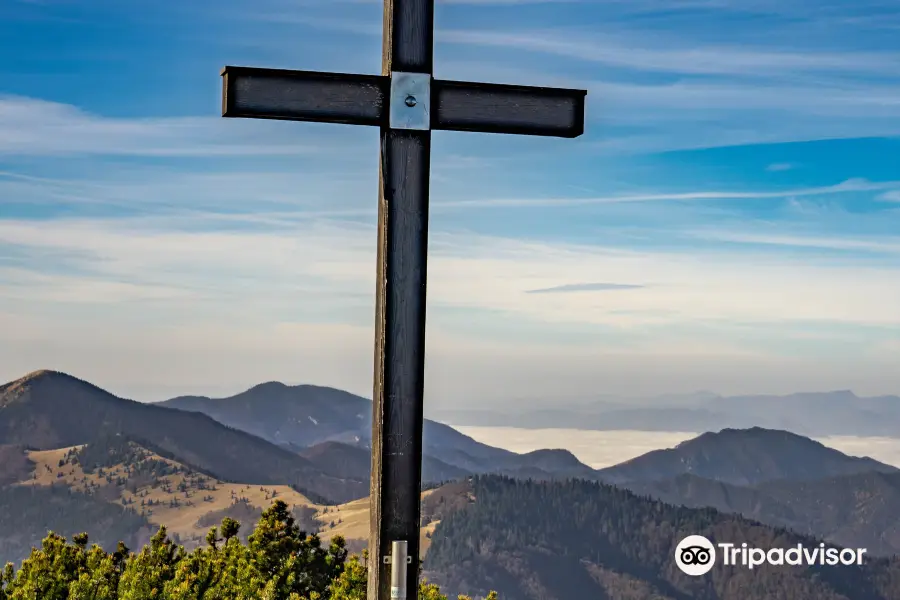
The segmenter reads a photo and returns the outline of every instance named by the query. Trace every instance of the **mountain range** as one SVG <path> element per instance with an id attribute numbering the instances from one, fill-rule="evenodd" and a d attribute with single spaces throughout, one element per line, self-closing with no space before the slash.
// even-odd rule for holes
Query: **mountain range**
<path id="1" fill-rule="evenodd" d="M 551 428 L 569 428 L 587 430 L 629 430 L 687 432 L 717 431 L 725 428 L 743 429 L 753 427 L 788 430 L 806 436 L 816 437 L 839 435 L 900 437 L 900 396 L 859 397 L 849 390 L 825 392 L 799 393 L 782 396 L 766 395 L 723 396 L 706 392 L 677 396 L 637 399 L 626 402 L 609 399 L 575 405 L 556 404 L 553 409 L 517 410 L 509 413 L 477 409 L 455 409 L 435 411 L 433 415 L 445 422 L 460 426 L 504 426 L 530 429 Z"/>
<path id="2" fill-rule="evenodd" d="M 481 586 L 507 592 L 502 598 L 567 598 L 577 581 L 583 596 L 637 599 L 738 598 L 726 592 L 741 578 L 711 583 L 704 590 L 680 580 L 660 558 L 671 550 L 673 531 L 652 532 L 653 514 L 664 514 L 678 526 L 699 519 L 714 532 L 773 539 L 804 535 L 849 547 L 866 547 L 872 556 L 900 554 L 900 470 L 870 458 L 849 456 L 795 433 L 755 426 L 704 433 L 673 448 L 657 450 L 605 469 L 591 469 L 566 450 L 548 449 L 520 454 L 482 444 L 444 424 L 426 421 L 425 438 L 422 547 L 428 551 L 427 570 L 452 590 L 477 592 Z M 166 524 L 185 545 L 203 543 L 205 528 L 225 516 L 252 521 L 275 497 L 286 499 L 308 531 L 347 537 L 356 551 L 364 547 L 368 528 L 368 494 L 371 401 L 331 388 L 266 383 L 229 398 L 181 397 L 153 405 L 121 399 L 91 384 L 60 372 L 40 371 L 0 387 L 0 561 L 19 558 L 51 528 L 67 535 L 89 528 L 92 538 L 107 546 L 122 538 L 134 547 L 143 544 L 157 525 Z M 570 521 L 534 521 L 533 506 L 512 507 L 515 502 L 579 508 L 589 515 L 605 502 L 600 519 L 626 519 L 633 541 L 611 521 L 599 529 L 573 514 Z M 843 598 L 840 585 L 799 577 L 784 589 L 807 590 L 786 598 Z M 848 580 L 897 576 L 886 561 Z M 486 526 L 479 543 L 458 513 Z M 881 581 L 859 598 L 887 598 Z M 567 540 L 547 540 L 556 525 Z M 565 576 L 554 576 L 541 564 L 557 566 Z M 551 561 L 547 553 L 565 552 Z"/>
<path id="3" fill-rule="evenodd" d="M 121 434 L 145 443 L 156 450 L 217 479 L 263 485 L 288 484 L 315 501 L 341 503 L 367 495 L 370 464 L 369 453 L 372 401 L 336 389 L 266 383 L 229 398 L 182 397 L 159 403 L 142 403 L 120 398 L 94 385 L 61 372 L 42 370 L 0 386 L 0 445 L 21 445 L 37 451 L 85 444 L 108 434 Z M 427 420 L 424 425 L 423 479 L 427 482 L 440 482 L 477 473 L 491 472 L 547 478 L 594 475 L 594 470 L 578 461 L 569 451 L 557 450 L 519 454 L 480 443 L 445 425 Z"/>
<path id="4" fill-rule="evenodd" d="M 329 475 L 306 458 L 239 429 L 228 427 L 201 413 L 185 412 L 119 398 L 96 386 L 63 373 L 51 371 L 38 371 L 0 387 L 0 444 L 21 445 L 38 451 L 85 444 L 103 435 L 122 434 L 146 441 L 163 452 L 176 457 L 200 471 L 224 480 L 261 484 L 289 484 L 317 499 L 347 500 L 368 494 L 368 482 L 362 478 L 356 480 Z"/>
<path id="5" fill-rule="evenodd" d="M 227 426 L 245 431 L 278 445 L 297 451 L 306 456 L 320 451 L 302 450 L 321 444 L 328 444 L 332 452 L 337 450 L 340 444 L 357 447 L 366 451 L 357 453 L 367 465 L 371 439 L 372 402 L 368 399 L 335 389 L 310 385 L 289 386 L 276 382 L 269 382 L 254 387 L 240 394 L 223 398 L 184 396 L 157 403 L 163 407 L 202 413 Z M 480 443 L 447 425 L 427 419 L 423 423 L 423 468 L 433 481 L 447 480 L 468 474 L 495 472 L 512 474 L 529 473 L 535 476 L 593 476 L 593 470 L 565 450 L 541 451 L 519 454 Z M 339 451 L 349 458 L 351 450 L 344 448 Z"/>

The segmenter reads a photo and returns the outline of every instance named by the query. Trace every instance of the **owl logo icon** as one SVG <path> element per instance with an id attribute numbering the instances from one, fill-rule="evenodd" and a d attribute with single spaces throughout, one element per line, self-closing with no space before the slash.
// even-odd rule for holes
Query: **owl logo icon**
<path id="1" fill-rule="evenodd" d="M 714 545 L 707 538 L 697 535 L 690 535 L 681 540 L 675 549 L 675 558 L 676 564 L 681 571 L 690 576 L 702 576 L 711 570 L 715 563 L 716 554 Z"/>

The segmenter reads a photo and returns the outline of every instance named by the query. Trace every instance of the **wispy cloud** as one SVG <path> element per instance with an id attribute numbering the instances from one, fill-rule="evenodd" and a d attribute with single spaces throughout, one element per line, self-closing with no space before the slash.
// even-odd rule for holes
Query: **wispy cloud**
<path id="1" fill-rule="evenodd" d="M 642 285 L 610 283 L 598 282 L 596 283 L 586 283 L 566 284 L 545 288 L 530 290 L 525 292 L 531 294 L 552 293 L 582 292 L 628 290 L 641 289 L 647 286 Z"/>
<path id="2" fill-rule="evenodd" d="M 302 135 L 289 136 L 291 128 L 283 123 L 245 120 L 226 120 L 219 117 L 132 118 L 112 118 L 91 114 L 71 105 L 39 99 L 6 95 L 0 97 L 0 155 L 126 155 L 152 157 L 204 157 L 298 155 L 315 155 L 341 144 L 341 133 L 338 127 L 327 136 L 320 135 L 321 130 L 305 128 Z"/>
<path id="3" fill-rule="evenodd" d="M 883 354 L 900 326 L 897 210 L 871 200 L 899 201 L 900 185 L 882 153 L 869 165 L 836 156 L 833 148 L 864 147 L 868 142 L 698 152 L 685 170 L 677 153 L 633 160 L 630 154 L 732 145 L 900 134 L 900 49 L 888 31 L 899 22 L 890 0 L 670 0 L 586 0 L 567 6 L 551 0 L 447 0 L 440 9 L 436 67 L 439 77 L 589 89 L 587 135 L 559 146 L 550 140 L 455 134 L 436 134 L 429 267 L 428 397 L 470 398 L 634 387 L 639 380 L 665 388 L 742 385 L 754 392 L 772 380 L 886 388 L 900 384 L 895 355 Z M 366 393 L 370 389 L 378 136 L 373 129 L 219 118 L 213 96 L 206 109 L 144 118 L 126 92 L 113 113 L 99 90 L 73 88 L 49 73 L 40 88 L 56 90 L 54 97 L 0 96 L 0 328 L 14 344 L 0 355 L 2 369 L 17 371 L 54 363 L 100 379 L 188 382 L 287 378 L 328 383 Z M 253 5 L 201 0 L 178 6 L 162 2 L 148 26 L 140 12 L 119 4 L 109 17 L 146 30 L 153 40 L 180 43 L 176 81 L 203 82 L 224 59 L 264 66 L 308 67 L 352 71 L 378 68 L 379 0 L 263 0 Z M 99 51 L 73 21 L 80 55 L 69 59 L 98 83 L 120 77 L 128 60 L 107 61 L 105 54 L 138 57 L 130 42 L 104 37 Z M 795 186 L 774 186 L 764 170 L 802 164 Z M 192 83 L 177 91 L 180 98 L 206 97 L 208 84 Z M 78 14 L 104 20 L 105 0 Z M 56 52 L 52 39 L 36 53 L 34 65 Z M 21 23 L 45 23 L 53 10 L 40 8 L 41 16 Z M 150 68 L 173 73 L 163 58 Z"/>
<path id="4" fill-rule="evenodd" d="M 155 216 L 178 214 L 189 216 L 198 212 L 209 218 L 216 214 L 221 226 L 234 214 L 248 221 L 276 223 L 314 216 L 349 217 L 374 214 L 375 202 L 362 202 L 374 195 L 377 173 L 374 169 L 355 172 L 344 166 L 320 167 L 314 175 L 270 168 L 263 165 L 256 170 L 223 168 L 205 171 L 195 171 L 178 168 L 128 168 L 122 166 L 96 177 L 40 177 L 0 171 L 0 195 L 5 201 L 36 207 L 61 204 L 82 211 L 104 210 L 114 212 L 126 210 L 144 215 L 150 224 Z"/>
<path id="5" fill-rule="evenodd" d="M 317 173 L 289 172 L 261 167 L 257 169 L 225 169 L 200 172 L 152 168 L 122 169 L 94 178 L 72 178 L 42 177 L 0 170 L 0 193 L 4 199 L 34 206 L 50 203 L 62 203 L 83 209 L 89 207 L 127 208 L 143 213 L 150 223 L 155 216 L 199 215 L 206 219 L 215 219 L 220 226 L 230 219 L 251 221 L 261 224 L 292 226 L 300 219 L 374 217 L 376 205 L 372 200 L 376 186 L 377 171 L 365 164 L 356 172 L 339 165 L 328 168 L 322 166 Z M 485 194 L 463 199 L 452 199 L 460 194 L 451 170 L 446 172 L 448 180 L 435 195 L 430 208 L 436 213 L 462 213 L 476 209 L 513 208 L 613 207 L 617 205 L 706 203 L 719 201 L 725 206 L 747 200 L 784 199 L 801 212 L 821 212 L 821 204 L 801 205 L 800 199 L 833 198 L 858 194 L 884 192 L 878 198 L 888 201 L 900 190 L 900 181 L 870 181 L 858 178 L 832 185 L 764 190 L 698 190 L 679 192 L 657 192 L 596 196 L 493 197 Z M 469 175 L 476 169 L 463 160 L 461 165 Z M 444 165 L 435 165 L 435 170 L 442 172 Z"/>
<path id="6" fill-rule="evenodd" d="M 866 252 L 896 255 L 900 253 L 900 238 L 873 238 L 863 239 L 843 237 L 820 237 L 784 234 L 774 234 L 739 232 L 733 232 L 718 230 L 706 230 L 692 233 L 699 238 L 723 242 L 759 245 L 767 245 L 804 248 L 816 248 L 828 250 L 862 251 Z"/>
<path id="7" fill-rule="evenodd" d="M 900 69 L 900 52 L 887 51 L 881 52 L 850 50 L 835 53 L 820 49 L 799 50 L 789 46 L 782 48 L 763 45 L 756 48 L 739 45 L 687 42 L 681 37 L 658 31 L 644 33 L 633 31 L 627 34 L 593 30 L 589 35 L 576 28 L 526 30 L 492 29 L 459 29 L 438 27 L 435 34 L 436 42 L 453 45 L 511 48 L 531 53 L 547 54 L 611 67 L 658 73 L 692 75 L 724 75 L 767 79 L 800 74 L 819 74 L 820 81 L 823 74 L 860 76 L 865 75 L 881 76 L 895 80 Z M 277 11 L 259 11 L 248 17 L 260 20 L 292 23 L 335 31 L 376 36 L 381 36 L 381 24 L 344 17 L 325 17 L 298 11 Z"/>
<path id="8" fill-rule="evenodd" d="M 795 165 L 788 163 L 773 163 L 767 166 L 766 170 L 772 172 L 779 172 L 791 170 L 795 168 Z"/>
<path id="9" fill-rule="evenodd" d="M 666 81 L 650 83 L 622 82 L 620 76 L 607 81 L 539 72 L 519 73 L 510 78 L 511 69 L 491 67 L 490 62 L 479 65 L 456 66 L 453 77 L 525 84 L 544 84 L 588 89 L 588 142 L 595 151 L 607 154 L 655 152 L 756 144 L 768 144 L 816 140 L 900 136 L 900 84 L 895 82 L 863 84 L 828 80 L 814 83 L 768 81 L 753 83 L 737 78 L 718 80 L 682 78 L 675 82 Z"/>
<path id="10" fill-rule="evenodd" d="M 852 323 L 900 324 L 900 279 L 896 270 L 883 266 L 797 259 L 774 262 L 751 252 L 718 255 L 709 251 L 673 254 L 608 247 L 519 240 L 439 231 L 434 232 L 429 268 L 429 293 L 435 314 L 448 309 L 490 310 L 543 323 L 588 323 L 611 326 L 717 319 L 757 321 L 820 319 Z M 187 225 L 184 218 L 174 216 L 165 227 L 159 221 L 151 230 L 137 220 L 56 220 L 48 222 L 0 221 L 0 241 L 9 256 L 22 256 L 32 271 L 43 272 L 65 255 L 66 278 L 34 282 L 18 270 L 3 269 L 4 298 L 14 291 L 18 297 L 40 282 L 42 291 L 31 297 L 66 302 L 72 275 L 100 281 L 167 287 L 205 300 L 192 304 L 183 298 L 171 300 L 183 311 L 218 306 L 235 314 L 252 305 L 258 314 L 300 316 L 292 295 L 303 293 L 302 310 L 308 314 L 357 314 L 368 320 L 374 279 L 374 227 L 316 219 L 298 223 L 290 229 L 214 231 Z M 559 281 L 629 281 L 637 273 L 654 285 L 639 294 L 604 294 L 601 306 L 592 294 L 553 293 L 522 295 L 522 291 L 559 287 Z M 675 311 L 679 317 L 647 317 L 659 310 Z M 56 280 L 55 292 L 46 286 Z"/>
<path id="11" fill-rule="evenodd" d="M 900 181 L 872 182 L 861 179 L 850 179 L 838 184 L 828 186 L 788 189 L 777 191 L 704 191 L 673 193 L 645 194 L 582 198 L 549 198 L 471 199 L 436 203 L 437 208 L 462 207 L 535 206 L 576 206 L 642 202 L 731 200 L 774 199 L 781 198 L 815 196 L 823 196 L 894 189 L 900 187 Z"/>
<path id="12" fill-rule="evenodd" d="M 490 47 L 496 46 L 550 54 L 614 67 L 661 73 L 716 75 L 762 76 L 768 79 L 778 75 L 819 72 L 884 75 L 894 78 L 900 70 L 900 53 L 795 51 L 768 47 L 755 49 L 722 45 L 691 46 L 672 38 L 669 44 L 663 44 L 648 37 L 640 39 L 636 45 L 634 37 L 596 33 L 586 37 L 574 32 L 533 31 L 512 33 L 494 30 L 439 30 L 435 37 L 440 42 Z"/>
<path id="13" fill-rule="evenodd" d="M 880 328 L 900 327 L 900 271 L 889 266 L 770 258 L 753 254 L 636 252 L 618 248 L 433 231 L 429 264 L 429 396 L 449 402 L 459 393 L 498 398 L 517 393 L 532 395 L 561 390 L 618 389 L 634 391 L 633 374 L 653 370 L 659 391 L 695 386 L 698 380 L 728 391 L 740 383 L 758 392 L 760 369 L 781 382 L 822 381 L 823 358 L 812 367 L 795 356 L 792 344 L 804 343 L 809 324 L 826 322 L 848 328 L 834 352 L 841 358 L 828 368 L 829 377 L 871 375 L 868 388 L 890 385 L 893 370 L 869 354 Z M 375 237 L 374 227 L 312 218 L 288 228 L 214 231 L 198 216 L 160 219 L 0 221 L 0 253 L 9 258 L 0 269 L 0 318 L 6 338 L 17 340 L 14 353 L 0 351 L 1 363 L 11 373 L 50 365 L 117 382 L 158 376 L 171 384 L 217 381 L 228 385 L 266 379 L 309 380 L 364 392 L 370 386 Z M 526 294 L 521 291 L 559 287 L 559 281 L 632 282 L 636 273 L 654 285 L 636 293 L 560 293 Z M 189 373 L 182 364 L 185 355 L 195 356 Z M 746 331 L 736 335 L 734 323 L 745 323 Z M 478 385 L 462 385 L 476 374 Z"/>
<path id="14" fill-rule="evenodd" d="M 823 8 L 802 2 L 787 3 L 764 2 L 740 3 L 700 0 L 684 2 L 606 2 L 576 10 L 584 13 L 584 21 L 535 28 L 533 21 L 515 19 L 489 28 L 458 26 L 438 28 L 435 39 L 453 54 L 470 48 L 497 49 L 494 59 L 487 53 L 475 62 L 452 64 L 445 58 L 437 64 L 442 77 L 580 87 L 588 89 L 590 136 L 599 141 L 593 149 L 607 153 L 644 152 L 819 139 L 900 135 L 900 50 L 890 44 L 876 51 L 863 25 L 852 21 L 861 11 L 836 1 Z M 381 36 L 381 23 L 283 8 L 273 11 L 261 10 L 249 18 L 269 19 L 346 33 Z M 534 56 L 533 67 L 511 78 L 511 55 Z M 738 26 L 733 13 L 761 15 Z M 889 8 L 889 4 L 865 3 L 867 9 Z M 718 35 L 720 23 L 729 25 L 728 35 Z M 835 30 L 824 36 L 825 22 Z M 766 25 L 765 18 L 772 18 L 777 26 Z"/>

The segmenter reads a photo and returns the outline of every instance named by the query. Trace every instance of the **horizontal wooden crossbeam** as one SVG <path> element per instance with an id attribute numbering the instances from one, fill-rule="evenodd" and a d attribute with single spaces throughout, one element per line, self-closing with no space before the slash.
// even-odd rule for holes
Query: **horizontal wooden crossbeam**
<path id="1" fill-rule="evenodd" d="M 339 123 L 387 127 L 389 115 L 390 76 L 346 74 L 242 67 L 226 67 L 223 71 L 223 116 Z M 431 80 L 430 129 L 549 136 L 572 138 L 583 134 L 586 91 L 582 90 L 439 80 Z"/>
<path id="2" fill-rule="evenodd" d="M 586 91 L 570 89 L 435 80 L 432 89 L 432 129 L 479 132 L 550 136 L 572 138 L 580 136 L 584 131 L 584 111 Z"/>
<path id="3" fill-rule="evenodd" d="M 381 76 L 227 66 L 223 70 L 223 116 L 339 123 L 380 126 L 386 121 L 390 81 L 388 77 Z"/>

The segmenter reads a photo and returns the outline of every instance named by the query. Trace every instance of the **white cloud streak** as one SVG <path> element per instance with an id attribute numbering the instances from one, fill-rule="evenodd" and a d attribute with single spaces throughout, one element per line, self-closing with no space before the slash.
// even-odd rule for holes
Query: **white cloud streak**
<path id="1" fill-rule="evenodd" d="M 130 118 L 112 118 L 91 114 L 70 105 L 45 100 L 7 95 L 0 97 L 0 155 L 125 155 L 151 157 L 207 157 L 297 155 L 316 155 L 342 144 L 339 130 L 324 137 L 306 128 L 301 136 L 289 136 L 294 129 L 281 122 L 227 120 L 216 117 Z"/>
<path id="2" fill-rule="evenodd" d="M 852 193 L 878 191 L 887 189 L 891 190 L 900 187 L 900 181 L 872 182 L 860 179 L 850 179 L 835 185 L 789 189 L 778 191 L 703 191 L 676 193 L 638 194 L 614 196 L 578 198 L 545 198 L 475 199 L 440 202 L 435 205 L 440 208 L 482 207 L 565 206 L 579 206 L 647 202 L 684 201 L 773 199 L 824 196 Z"/>
<path id="3" fill-rule="evenodd" d="M 513 50 L 517 55 L 538 57 L 533 68 L 517 71 L 502 52 L 493 60 L 488 53 L 477 62 L 438 61 L 440 77 L 528 84 L 557 85 L 588 89 L 589 136 L 600 141 L 593 148 L 600 153 L 645 152 L 820 139 L 900 135 L 900 52 L 895 46 L 876 51 L 864 43 L 866 31 L 848 21 L 854 14 L 842 15 L 836 3 L 827 14 L 801 2 L 786 6 L 765 2 L 742 4 L 703 1 L 672 4 L 651 2 L 602 3 L 599 11 L 618 9 L 627 14 L 667 10 L 648 30 L 641 19 L 607 20 L 596 10 L 586 11 L 586 25 L 536 29 L 523 24 L 485 29 L 470 27 L 437 28 L 436 40 L 453 51 L 463 48 Z M 726 14 L 731 11 L 783 15 L 791 23 L 804 13 L 817 37 L 804 29 L 794 31 L 781 21 L 778 35 L 765 25 L 746 25 L 725 38 L 709 34 L 715 15 L 675 21 L 677 11 L 700 7 Z M 381 36 L 381 24 L 282 8 L 269 12 L 262 10 L 250 17 L 357 35 Z M 827 36 L 814 27 L 822 17 L 836 29 Z M 611 129 L 619 126 L 639 129 L 624 134 Z M 682 32 L 684 23 L 696 25 L 687 32 L 674 35 L 672 29 Z M 551 68 L 541 56 L 556 60 Z M 662 27 L 671 18 L 673 28 Z"/>
<path id="4" fill-rule="evenodd" d="M 123 169 L 99 182 L 0 172 L 0 197 L 33 208 L 62 204 L 82 210 L 129 207 L 153 216 L 136 219 L 0 220 L 0 327 L 15 350 L 0 350 L 0 362 L 11 378 L 27 368 L 64 367 L 102 383 L 158 379 L 180 386 L 215 380 L 236 387 L 270 378 L 327 383 L 366 393 L 370 389 L 374 233 L 371 226 L 330 220 L 344 218 L 370 223 L 374 207 L 374 157 L 365 175 L 345 159 L 370 150 L 346 129 L 204 117 L 110 118 L 47 100 L 2 96 L 0 100 L 0 158 L 143 157 L 190 159 L 271 158 L 270 170 L 220 168 L 202 173 Z M 859 389 L 899 386 L 897 344 L 888 339 L 900 324 L 900 281 L 896 237 L 830 234 L 821 215 L 803 213 L 807 221 L 776 229 L 741 222 L 714 230 L 683 222 L 669 234 L 741 246 L 724 250 L 637 251 L 613 245 L 592 246 L 432 231 L 429 270 L 429 394 L 469 397 L 551 394 L 654 383 L 662 391 L 703 386 L 728 391 L 789 391 L 826 381 Z M 481 18 L 439 30 L 438 41 L 449 49 L 497 50 L 495 61 L 437 63 L 442 77 L 584 87 L 589 91 L 589 141 L 579 141 L 581 152 L 644 152 L 737 144 L 900 134 L 900 52 L 866 49 L 859 36 L 823 36 L 821 31 L 867 33 L 897 20 L 866 21 L 831 2 L 751 0 L 741 3 L 726 0 L 610 0 L 591 6 L 612 12 L 599 23 L 539 30 L 520 23 L 486 30 Z M 900 201 L 900 182 L 853 181 L 784 191 L 711 190 L 674 193 L 597 194 L 589 198 L 481 198 L 433 203 L 435 212 L 498 207 L 607 206 L 608 212 L 651 202 L 676 204 L 880 193 L 881 201 Z M 267 19 L 358 35 L 381 36 L 381 23 L 315 16 L 314 5 L 349 14 L 335 2 L 269 2 L 240 18 Z M 660 26 L 681 9 L 784 16 L 779 28 L 745 29 L 726 35 L 707 21 L 683 21 L 677 38 L 643 26 L 653 11 Z M 568 288 L 588 282 L 635 282 L 646 287 L 604 293 L 527 294 L 528 290 Z M 334 172 L 308 168 L 296 177 L 273 165 L 281 156 L 304 162 L 326 151 Z M 766 246 L 842 251 L 841 257 L 777 258 Z M 260 41 L 284 54 L 297 48 L 296 31 L 288 42 L 276 35 Z M 446 4 L 518 5 L 533 0 L 448 0 Z M 527 71 L 511 69 L 502 49 L 530 59 Z M 808 331 L 822 323 L 851 333 Z M 471 158 L 457 161 L 470 177 Z M 860 256 L 861 252 L 880 253 L 879 262 Z"/>
<path id="5" fill-rule="evenodd" d="M 668 46 L 646 38 L 636 43 L 634 37 L 593 32 L 588 38 L 574 31 L 524 31 L 512 33 L 494 30 L 439 30 L 435 36 L 439 42 L 490 47 L 501 47 L 548 54 L 600 64 L 606 66 L 652 72 L 704 75 L 732 75 L 744 77 L 771 77 L 802 73 L 841 73 L 877 75 L 895 78 L 900 69 L 900 53 L 882 52 L 828 52 L 814 51 L 800 52 L 786 49 L 770 48 L 747 49 L 722 45 L 692 45 L 672 41 Z"/>
<path id="6" fill-rule="evenodd" d="M 698 238 L 723 242 L 761 245 L 765 245 L 832 250 L 843 250 L 900 255 L 900 237 L 877 239 L 879 238 L 857 239 L 842 237 L 822 237 L 802 236 L 786 234 L 767 234 L 723 231 L 719 229 L 692 232 L 692 235 Z"/>
<path id="7" fill-rule="evenodd" d="M 778 261 L 748 253 L 728 256 L 639 252 L 613 248 L 519 241 L 499 238 L 436 232 L 432 239 L 429 293 L 435 308 L 491 310 L 544 323 L 589 323 L 625 328 L 651 322 L 719 319 L 736 321 L 819 320 L 853 323 L 900 324 L 900 281 L 894 268 L 801 261 Z M 0 221 L 0 242 L 20 252 L 68 256 L 73 271 L 88 279 L 148 286 L 148 298 L 159 298 L 159 285 L 206 298 L 227 298 L 284 310 L 293 303 L 285 300 L 286 293 L 308 293 L 303 305 L 343 298 L 352 303 L 370 293 L 373 285 L 374 230 L 367 226 L 315 220 L 299 223 L 287 231 L 184 231 L 142 228 L 138 222 L 58 220 L 50 222 Z M 638 272 L 648 289 L 621 290 L 614 294 L 525 294 L 527 290 L 551 288 L 577 281 L 629 281 Z M 43 291 L 33 296 L 61 301 L 69 297 L 70 277 L 56 278 L 56 290 L 46 287 L 53 279 L 37 281 L 5 268 L 6 296 L 18 289 L 22 298 L 36 282 Z M 109 286 L 96 288 L 97 300 L 117 291 Z M 665 310 L 678 317 L 642 317 Z M 134 292 L 130 287 L 117 290 L 129 298 Z"/>
<path id="8" fill-rule="evenodd" d="M 790 345 L 804 340 L 803 332 L 816 323 L 878 329 L 900 326 L 900 268 L 852 263 L 774 259 L 754 254 L 636 252 L 616 248 L 517 240 L 437 231 L 432 236 L 429 269 L 429 383 L 432 396 L 450 403 L 458 393 L 474 398 L 578 392 L 594 389 L 637 391 L 632 376 L 652 369 L 659 391 L 704 385 L 727 391 L 760 389 L 762 373 L 775 378 L 767 390 L 813 382 L 826 359 L 797 355 Z M 260 231 L 208 231 L 179 217 L 168 223 L 131 220 L 0 221 L 0 253 L 26 261 L 22 267 L 0 267 L 0 318 L 6 339 L 16 341 L 14 354 L 0 351 L 0 362 L 8 372 L 39 367 L 65 368 L 113 386 L 153 379 L 184 386 L 213 381 L 235 388 L 269 378 L 339 385 L 364 394 L 371 384 L 371 347 L 374 275 L 374 230 L 367 226 L 317 220 L 300 221 L 290 228 Z M 841 360 L 828 375 L 880 389 L 890 385 L 879 341 L 848 344 L 837 334 L 833 354 Z M 528 290 L 565 286 L 574 281 L 632 282 L 636 272 L 647 287 L 606 293 L 528 294 Z M 745 334 L 735 334 L 734 323 L 745 323 Z M 585 330 L 574 341 L 564 332 Z"/>

